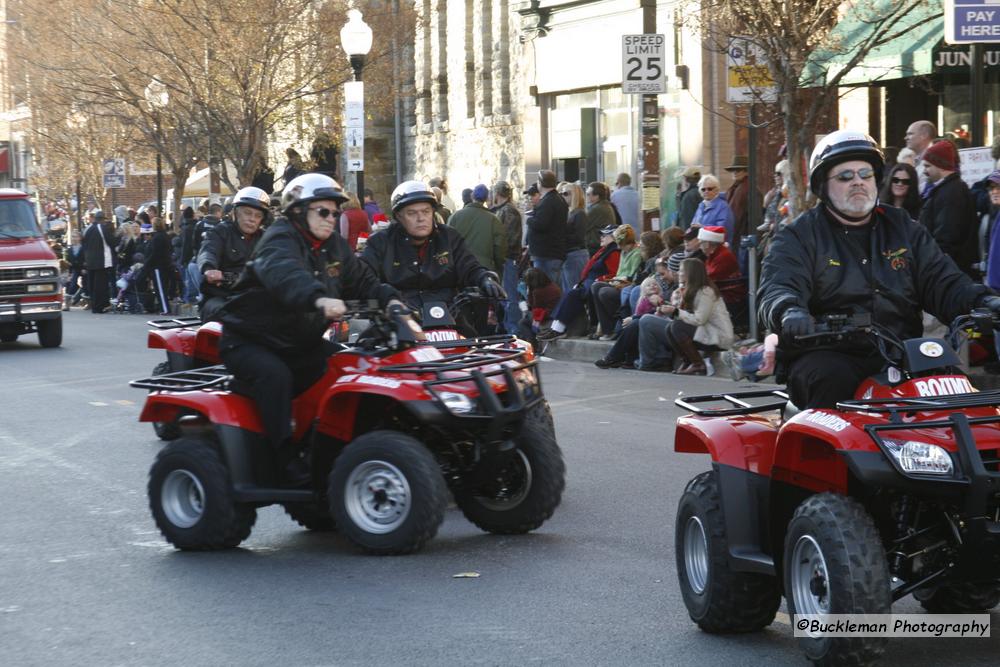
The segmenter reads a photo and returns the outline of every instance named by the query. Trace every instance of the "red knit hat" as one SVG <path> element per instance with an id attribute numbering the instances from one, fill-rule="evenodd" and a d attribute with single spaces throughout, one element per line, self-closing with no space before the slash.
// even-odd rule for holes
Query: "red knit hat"
<path id="1" fill-rule="evenodd" d="M 942 140 L 933 144 L 924 151 L 921 159 L 941 169 L 948 171 L 957 171 L 959 159 L 957 151 L 955 147 L 950 141 Z"/>

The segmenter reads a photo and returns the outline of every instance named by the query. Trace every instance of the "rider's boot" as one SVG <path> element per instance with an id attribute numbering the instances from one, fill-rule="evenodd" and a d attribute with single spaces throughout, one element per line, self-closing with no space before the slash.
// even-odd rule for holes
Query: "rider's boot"
<path id="1" fill-rule="evenodd" d="M 278 460 L 281 472 L 281 479 L 284 486 L 296 488 L 306 486 L 311 482 L 311 470 L 304 451 L 298 444 L 288 440 L 278 449 Z"/>

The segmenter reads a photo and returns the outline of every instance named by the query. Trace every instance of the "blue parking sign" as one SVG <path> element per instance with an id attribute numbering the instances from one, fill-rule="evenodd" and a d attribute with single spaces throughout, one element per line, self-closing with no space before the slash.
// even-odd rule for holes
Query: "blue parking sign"
<path id="1" fill-rule="evenodd" d="M 1000 0 L 945 0 L 945 41 L 952 44 L 991 43 L 1000 43 Z"/>

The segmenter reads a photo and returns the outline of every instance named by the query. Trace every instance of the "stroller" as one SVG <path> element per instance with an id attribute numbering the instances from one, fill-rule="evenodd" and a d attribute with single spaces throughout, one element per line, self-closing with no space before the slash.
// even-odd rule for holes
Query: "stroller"
<path id="1" fill-rule="evenodd" d="M 146 312 L 142 302 L 142 294 L 139 287 L 143 266 L 142 262 L 135 262 L 129 270 L 122 274 L 116 282 L 118 289 L 116 297 L 111 300 L 112 312 L 140 314 Z"/>

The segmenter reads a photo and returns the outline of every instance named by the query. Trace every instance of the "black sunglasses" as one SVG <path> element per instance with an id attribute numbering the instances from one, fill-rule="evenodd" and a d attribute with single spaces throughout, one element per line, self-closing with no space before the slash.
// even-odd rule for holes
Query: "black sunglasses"
<path id="1" fill-rule="evenodd" d="M 832 178 L 846 183 L 847 182 L 853 181 L 856 176 L 861 178 L 863 180 L 867 180 L 874 177 L 874 169 L 867 167 L 856 170 L 845 170 L 835 174 Z"/>
<path id="2" fill-rule="evenodd" d="M 911 179 L 907 178 L 901 178 L 893 177 L 890 179 L 892 184 L 901 184 L 908 185 L 911 183 Z"/>
<path id="3" fill-rule="evenodd" d="M 331 209 L 324 207 L 320 207 L 318 208 L 308 208 L 307 210 L 311 211 L 315 211 L 321 218 L 325 219 L 333 215 L 335 215 L 339 212 L 335 209 Z"/>
<path id="4" fill-rule="evenodd" d="M 718 188 L 714 186 L 710 187 L 704 187 L 700 188 L 701 193 L 702 192 L 709 192 L 717 190 Z"/>

